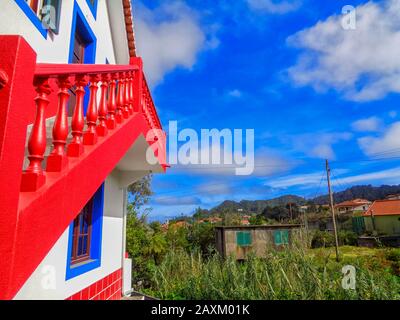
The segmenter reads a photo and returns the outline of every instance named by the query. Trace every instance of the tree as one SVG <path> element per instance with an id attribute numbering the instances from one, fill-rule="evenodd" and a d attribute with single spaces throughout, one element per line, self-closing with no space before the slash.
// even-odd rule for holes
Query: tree
<path id="1" fill-rule="evenodd" d="M 128 191 L 129 195 L 128 201 L 132 206 L 132 210 L 138 213 L 141 207 L 147 204 L 150 198 L 153 193 L 151 189 L 151 185 L 152 175 L 150 174 L 135 182 L 128 187 Z"/>

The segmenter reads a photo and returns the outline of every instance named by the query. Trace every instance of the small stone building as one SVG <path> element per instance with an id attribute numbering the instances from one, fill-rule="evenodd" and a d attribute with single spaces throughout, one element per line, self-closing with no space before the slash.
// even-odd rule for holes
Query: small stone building
<path id="1" fill-rule="evenodd" d="M 269 250 L 280 249 L 292 244 L 294 240 L 299 233 L 300 229 L 300 225 L 289 224 L 291 225 L 272 225 L 250 226 L 221 226 L 215 228 L 216 244 L 216 248 L 223 258 L 232 255 L 238 260 L 244 260 L 249 252 L 253 252 L 260 257 L 264 257 Z"/>

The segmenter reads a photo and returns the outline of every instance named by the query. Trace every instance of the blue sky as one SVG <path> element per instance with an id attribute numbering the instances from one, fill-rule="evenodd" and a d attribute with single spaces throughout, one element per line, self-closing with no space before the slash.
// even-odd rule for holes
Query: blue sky
<path id="1" fill-rule="evenodd" d="M 152 219 L 162 219 L 191 213 L 196 207 L 211 208 L 224 200 L 265 199 L 291 193 L 310 198 L 327 192 L 324 177 L 324 159 L 330 159 L 333 175 L 333 186 L 336 191 L 358 184 L 400 184 L 400 114 L 398 110 L 400 81 L 400 1 L 334 1 L 302 0 L 291 1 L 247 0 L 223 1 L 150 1 L 134 2 L 137 49 L 144 60 L 146 72 L 164 129 L 168 132 L 169 121 L 178 121 L 178 129 L 191 128 L 199 132 L 203 129 L 255 129 L 255 172 L 249 176 L 235 176 L 232 172 L 204 167 L 200 169 L 179 166 L 171 168 L 166 175 L 156 175 L 153 180 Z M 355 30 L 343 28 L 342 9 L 346 4 L 355 7 Z"/>

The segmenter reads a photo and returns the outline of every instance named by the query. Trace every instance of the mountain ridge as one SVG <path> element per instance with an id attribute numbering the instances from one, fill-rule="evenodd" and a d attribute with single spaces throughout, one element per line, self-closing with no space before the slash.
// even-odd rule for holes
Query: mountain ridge
<path id="1" fill-rule="evenodd" d="M 266 200 L 242 200 L 238 202 L 231 200 L 226 200 L 214 208 L 210 209 L 210 213 L 215 213 L 223 211 L 235 211 L 242 210 L 248 213 L 255 213 L 260 214 L 267 207 L 285 206 L 289 203 L 294 203 L 297 205 L 304 205 L 311 202 L 317 205 L 329 204 L 329 198 L 328 194 L 309 199 L 303 197 L 289 194 Z M 356 185 L 339 192 L 335 192 L 333 196 L 335 204 L 357 198 L 363 198 L 371 201 L 380 200 L 392 194 L 400 194 L 400 185 L 383 185 L 375 187 L 371 185 Z"/>

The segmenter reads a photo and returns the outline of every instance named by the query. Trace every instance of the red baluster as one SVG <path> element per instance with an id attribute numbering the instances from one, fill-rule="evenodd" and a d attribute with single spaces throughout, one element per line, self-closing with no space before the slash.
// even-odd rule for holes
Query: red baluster
<path id="1" fill-rule="evenodd" d="M 130 104 L 129 109 L 131 114 L 134 114 L 134 106 L 134 77 L 135 73 L 133 70 L 130 74 L 130 83 L 129 90 L 130 100 Z"/>
<path id="2" fill-rule="evenodd" d="M 123 121 L 123 114 L 124 94 L 124 81 L 121 75 L 119 75 L 118 87 L 117 98 L 116 119 L 117 123 L 122 123 Z"/>
<path id="3" fill-rule="evenodd" d="M 97 134 L 96 129 L 98 114 L 97 97 L 98 87 L 98 83 L 100 79 L 99 75 L 94 75 L 90 77 L 90 99 L 87 111 L 86 117 L 87 129 L 83 137 L 83 141 L 84 145 L 93 145 L 97 143 L 97 138 L 98 138 Z"/>
<path id="4" fill-rule="evenodd" d="M 72 134 L 73 138 L 72 142 L 68 146 L 67 155 L 71 157 L 80 157 L 84 153 L 83 140 L 84 118 L 83 107 L 85 91 L 85 87 L 88 82 L 86 76 L 82 75 L 78 75 L 75 80 L 76 90 L 75 89 L 76 97 L 76 103 L 73 116 L 71 125 L 72 129 Z"/>
<path id="5" fill-rule="evenodd" d="M 59 99 L 57 112 L 53 128 L 53 150 L 47 159 L 47 166 L 46 170 L 49 172 L 60 172 L 67 165 L 68 161 L 65 150 L 66 142 L 68 135 L 69 128 L 68 127 L 67 106 L 69 95 L 68 91 L 72 86 L 72 85 L 68 76 L 59 76 L 57 83 L 60 89 L 58 95 Z"/>
<path id="6" fill-rule="evenodd" d="M 29 139 L 28 146 L 28 150 L 29 154 L 28 158 L 30 162 L 28 167 L 22 175 L 21 188 L 21 192 L 34 192 L 44 185 L 46 179 L 42 167 L 42 162 L 44 159 L 44 155 L 46 148 L 46 127 L 45 110 L 49 103 L 48 96 L 51 92 L 47 77 L 43 79 L 37 79 L 34 83 L 36 88 L 37 96 L 35 99 L 36 107 L 36 114 L 35 119 Z"/>
<path id="7" fill-rule="evenodd" d="M 108 129 L 112 130 L 116 128 L 116 117 L 115 119 L 116 111 L 116 81 L 118 78 L 118 74 L 113 74 L 110 83 L 109 97 L 108 104 L 108 111 L 109 117 L 107 120 L 107 125 Z"/>
<path id="8" fill-rule="evenodd" d="M 107 108 L 107 99 L 108 87 L 110 79 L 110 75 L 105 73 L 102 77 L 101 92 L 101 96 L 98 113 L 99 117 L 99 124 L 97 127 L 97 132 L 98 136 L 102 136 L 103 137 L 107 135 L 108 131 L 107 126 L 107 121 L 106 123 L 108 111 Z"/>
<path id="9" fill-rule="evenodd" d="M 122 107 L 123 116 L 125 119 L 129 118 L 129 98 L 128 93 L 129 81 L 127 75 L 127 73 L 123 72 L 125 73 L 121 73 L 121 75 L 123 86 L 123 97 L 122 101 L 123 109 Z"/>

